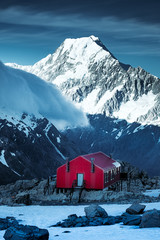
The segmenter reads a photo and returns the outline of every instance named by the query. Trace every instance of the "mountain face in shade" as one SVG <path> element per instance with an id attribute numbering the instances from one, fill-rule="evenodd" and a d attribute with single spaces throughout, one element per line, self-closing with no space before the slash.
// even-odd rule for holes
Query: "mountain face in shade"
<path id="1" fill-rule="evenodd" d="M 54 122 L 58 127 L 63 128 L 67 125 L 74 126 L 78 124 L 82 124 L 87 122 L 85 115 L 74 107 L 71 103 L 67 101 L 53 85 L 49 84 L 35 76 L 29 73 L 7 67 L 0 63 L 0 82 L 1 86 L 0 91 L 0 184 L 4 184 L 12 182 L 18 179 L 26 179 L 47 177 L 56 173 L 56 168 L 65 162 L 66 157 L 72 158 L 76 156 L 80 153 L 73 142 L 70 141 L 59 132 L 53 124 Z"/>
<path id="2" fill-rule="evenodd" d="M 144 124 L 150 124 L 159 125 L 160 115 L 160 79 L 148 73 L 140 67 L 134 68 L 129 65 L 126 65 L 118 61 L 101 42 L 98 38 L 92 36 L 88 37 L 75 39 L 66 39 L 54 53 L 49 55 L 32 66 L 21 66 L 14 64 L 8 64 L 16 68 L 20 68 L 36 75 L 49 82 L 56 84 L 63 94 L 66 96 L 84 111 L 89 114 L 105 114 L 105 116 L 114 117 L 127 120 L 129 122 L 138 122 Z"/>

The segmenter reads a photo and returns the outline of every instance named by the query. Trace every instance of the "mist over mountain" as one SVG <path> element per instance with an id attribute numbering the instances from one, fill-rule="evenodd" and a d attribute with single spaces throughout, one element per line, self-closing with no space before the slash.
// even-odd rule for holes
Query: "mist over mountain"
<path id="1" fill-rule="evenodd" d="M 67 126 L 83 125 L 87 124 L 87 119 L 82 111 L 78 110 L 73 104 L 65 99 L 57 88 L 52 84 L 46 82 L 32 74 L 30 74 L 20 70 L 11 68 L 4 65 L 0 62 L 0 82 L 2 87 L 0 89 L 0 111 L 3 113 L 13 113 L 21 116 L 24 112 L 25 113 L 36 116 L 38 118 L 45 117 L 53 123 L 59 128 L 63 128 Z"/>

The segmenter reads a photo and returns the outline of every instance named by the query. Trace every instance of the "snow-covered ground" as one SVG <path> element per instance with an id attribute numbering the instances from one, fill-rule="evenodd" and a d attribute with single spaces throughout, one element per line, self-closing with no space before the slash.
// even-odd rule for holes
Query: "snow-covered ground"
<path id="1" fill-rule="evenodd" d="M 158 197 L 160 194 L 160 189 L 156 189 L 152 190 L 148 190 L 143 193 L 144 195 L 152 197 Z"/>
<path id="2" fill-rule="evenodd" d="M 34 225 L 39 227 L 48 229 L 50 235 L 49 240 L 55 239 L 55 234 L 57 240 L 90 240 L 90 239 L 95 240 L 99 239 L 102 240 L 148 240 L 160 240 L 160 228 L 153 228 L 141 229 L 135 226 L 125 226 L 121 224 L 118 224 L 110 226 L 87 227 L 77 228 L 65 228 L 55 227 L 49 228 L 49 226 L 55 224 L 55 223 L 64 219 L 69 215 L 74 213 L 80 216 L 84 216 L 84 204 L 79 206 L 24 206 L 16 207 L 0 206 L 0 217 L 13 216 L 17 219 L 21 220 L 21 223 L 24 224 Z M 101 205 L 109 214 L 114 216 L 122 214 L 130 204 L 121 205 L 115 204 L 105 204 Z M 160 210 L 160 202 L 158 203 L 150 203 L 144 204 L 147 206 L 146 209 L 147 210 L 155 208 Z M 0 239 L 3 239 L 4 231 L 0 231 Z M 65 233 L 63 232 L 67 230 L 71 232 Z"/>

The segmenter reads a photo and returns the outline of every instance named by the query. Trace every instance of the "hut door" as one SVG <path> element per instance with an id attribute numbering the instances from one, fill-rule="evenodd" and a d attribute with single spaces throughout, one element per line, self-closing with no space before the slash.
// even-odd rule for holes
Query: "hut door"
<path id="1" fill-rule="evenodd" d="M 77 185 L 78 187 L 82 187 L 83 185 L 83 174 L 79 174 L 78 172 L 77 177 Z"/>

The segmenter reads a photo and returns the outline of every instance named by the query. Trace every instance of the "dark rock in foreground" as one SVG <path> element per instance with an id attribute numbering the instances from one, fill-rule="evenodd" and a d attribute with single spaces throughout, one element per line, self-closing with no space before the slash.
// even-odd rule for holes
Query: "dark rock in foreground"
<path id="1" fill-rule="evenodd" d="M 156 227 L 160 227 L 160 211 L 155 209 L 148 211 L 143 214 L 140 226 L 140 228 L 147 228 Z"/>
<path id="2" fill-rule="evenodd" d="M 17 225 L 18 225 L 18 221 L 13 217 L 7 217 L 5 218 L 0 218 L 0 230 L 5 230 L 10 227 L 14 225 L 14 226 Z"/>
<path id="3" fill-rule="evenodd" d="M 137 215 L 133 215 L 126 213 L 125 213 L 122 215 L 123 219 L 123 224 L 126 225 L 134 225 L 138 226 L 141 222 L 142 217 Z"/>
<path id="4" fill-rule="evenodd" d="M 96 217 L 100 217 L 104 218 L 108 217 L 108 215 L 106 211 L 101 207 L 95 204 L 91 204 L 89 207 L 85 207 L 84 209 L 86 216 L 86 217 L 90 218 L 94 217 L 92 218 Z"/>
<path id="5" fill-rule="evenodd" d="M 19 225 L 15 227 L 13 226 L 7 229 L 4 235 L 4 239 L 7 240 L 47 240 L 49 239 L 49 235 L 48 230 L 44 229 L 39 229 L 38 227 L 25 225 L 26 226 L 20 225 Z"/>
<path id="6" fill-rule="evenodd" d="M 142 214 L 143 213 L 146 206 L 145 205 L 137 204 L 133 204 L 128 208 L 127 207 L 126 212 L 130 214 Z"/>
<path id="7" fill-rule="evenodd" d="M 68 216 L 68 218 L 63 220 L 63 222 L 59 222 L 51 227 L 60 227 L 67 228 L 78 227 L 95 226 L 107 225 L 111 225 L 122 222 L 122 217 L 120 216 L 115 216 L 117 217 L 111 216 L 109 216 L 105 218 L 101 217 L 91 217 L 89 218 L 85 216 L 76 217 L 76 218 Z"/>

